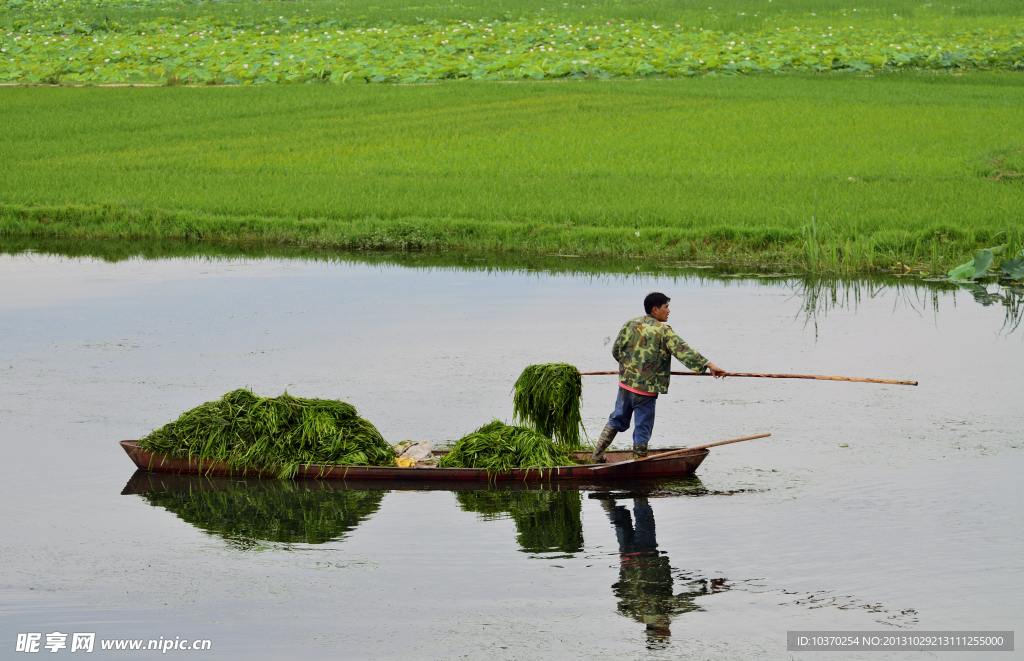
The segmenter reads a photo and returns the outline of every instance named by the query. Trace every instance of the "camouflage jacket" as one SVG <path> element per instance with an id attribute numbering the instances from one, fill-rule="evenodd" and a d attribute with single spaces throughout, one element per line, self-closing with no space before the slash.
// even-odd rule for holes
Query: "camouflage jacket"
<path id="1" fill-rule="evenodd" d="M 648 315 L 628 321 L 621 329 L 612 348 L 612 355 L 619 363 L 619 381 L 627 386 L 649 393 L 666 393 L 670 382 L 671 357 L 674 356 L 688 368 L 702 373 L 710 362 L 692 348 L 667 325 Z"/>

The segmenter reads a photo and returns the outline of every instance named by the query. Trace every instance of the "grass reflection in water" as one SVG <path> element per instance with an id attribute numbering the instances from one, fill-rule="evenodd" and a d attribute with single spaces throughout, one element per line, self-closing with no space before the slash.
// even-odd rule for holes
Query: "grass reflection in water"
<path id="1" fill-rule="evenodd" d="M 582 500 L 580 491 L 515 490 L 457 491 L 455 495 L 460 507 L 465 511 L 478 513 L 484 519 L 511 518 L 515 523 L 517 531 L 517 541 L 524 552 L 533 553 L 561 552 L 566 555 L 583 551 Z"/>
<path id="2" fill-rule="evenodd" d="M 1003 323 L 998 332 L 1002 335 L 1008 335 L 1018 330 L 1024 318 L 1024 284 L 1004 278 L 990 277 L 981 282 L 951 282 L 941 279 L 849 277 L 814 277 L 792 278 L 785 283 L 801 305 L 798 316 L 803 318 L 805 326 L 812 324 L 817 335 L 818 317 L 825 317 L 833 310 L 856 310 L 864 299 L 874 299 L 890 293 L 895 295 L 895 305 L 938 315 L 942 295 L 950 292 L 953 307 L 957 302 L 957 295 L 969 294 L 975 302 L 985 307 L 1001 305 L 1005 312 Z"/>
<path id="3" fill-rule="evenodd" d="M 426 273 L 451 271 L 519 274 L 534 278 L 566 276 L 613 282 L 653 276 L 672 279 L 674 284 L 696 281 L 704 285 L 718 283 L 727 286 L 751 286 L 789 289 L 800 306 L 798 315 L 816 328 L 818 320 L 836 309 L 856 310 L 863 299 L 871 299 L 895 293 L 897 305 L 938 315 L 940 301 L 949 300 L 954 306 L 966 294 L 983 307 L 1003 306 L 1005 314 L 999 333 L 1006 336 L 1019 331 L 1024 317 L 1024 283 L 994 274 L 972 282 L 951 282 L 937 264 L 933 268 L 904 271 L 896 267 L 882 269 L 874 273 L 849 273 L 844 276 L 775 270 L 779 265 L 764 264 L 758 269 L 721 263 L 709 264 L 616 257 L 567 258 L 561 255 L 526 254 L 514 252 L 436 252 L 424 250 L 349 251 L 256 242 L 243 244 L 208 241 L 163 240 L 107 240 L 7 237 L 0 237 L 0 255 L 44 254 L 71 258 L 92 258 L 113 263 L 131 260 L 189 259 L 207 262 L 273 259 L 291 259 L 309 262 L 416 269 Z"/>
<path id="4" fill-rule="evenodd" d="M 341 539 L 362 521 L 377 511 L 386 491 L 347 490 L 342 486 L 323 481 L 247 480 L 190 476 L 159 476 L 138 471 L 122 493 L 139 495 L 152 506 L 161 507 L 209 534 L 221 536 L 234 546 L 245 549 L 257 547 L 262 542 L 320 544 Z"/>

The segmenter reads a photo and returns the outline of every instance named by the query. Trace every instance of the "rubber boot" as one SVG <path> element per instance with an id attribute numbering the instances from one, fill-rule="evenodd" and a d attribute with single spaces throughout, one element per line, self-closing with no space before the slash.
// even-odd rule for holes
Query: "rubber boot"
<path id="1" fill-rule="evenodd" d="M 606 424 L 595 446 L 591 459 L 591 463 L 606 463 L 607 460 L 604 457 L 605 452 L 613 441 L 618 432 L 612 427 Z"/>
<path id="2" fill-rule="evenodd" d="M 634 444 L 632 457 L 635 461 L 635 459 L 646 458 L 648 455 L 648 445 L 645 444 L 643 445 Z"/>

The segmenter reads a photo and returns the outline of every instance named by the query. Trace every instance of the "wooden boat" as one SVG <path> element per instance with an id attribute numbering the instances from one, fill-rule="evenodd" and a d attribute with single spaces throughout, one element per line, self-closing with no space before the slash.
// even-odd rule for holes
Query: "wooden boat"
<path id="1" fill-rule="evenodd" d="M 677 478 L 691 476 L 710 452 L 706 449 L 699 449 L 659 459 L 659 454 L 675 451 L 680 448 L 651 449 L 651 458 L 642 462 L 627 462 L 633 456 L 630 450 L 611 450 L 606 453 L 608 464 L 591 464 L 550 468 L 515 469 L 507 473 L 488 473 L 485 469 L 465 468 L 443 468 L 421 464 L 414 467 L 343 466 L 310 464 L 300 466 L 296 477 L 310 479 L 395 480 L 442 482 L 483 482 L 541 480 L 601 481 L 646 478 Z M 119 443 L 139 469 L 153 472 L 213 476 L 225 476 L 274 477 L 274 472 L 254 469 L 233 470 L 223 462 L 197 459 L 180 459 L 152 452 L 139 447 L 137 441 L 126 440 Z M 589 452 L 576 452 L 578 458 L 587 459 Z M 447 451 L 433 451 L 434 456 L 441 458 Z"/>

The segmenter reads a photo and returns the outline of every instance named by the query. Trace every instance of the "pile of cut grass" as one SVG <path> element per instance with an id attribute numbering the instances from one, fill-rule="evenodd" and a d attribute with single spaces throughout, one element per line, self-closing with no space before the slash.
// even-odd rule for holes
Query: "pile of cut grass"
<path id="1" fill-rule="evenodd" d="M 514 384 L 514 415 L 517 420 L 532 426 L 541 434 L 549 437 L 567 449 L 581 449 L 580 432 L 582 425 L 580 414 L 580 401 L 582 393 L 582 381 L 579 371 L 575 366 L 563 362 L 527 366 Z"/>
<path id="2" fill-rule="evenodd" d="M 547 437 L 530 428 L 507 425 L 496 419 L 475 431 L 461 438 L 439 462 L 441 468 L 484 468 L 490 473 L 508 473 L 514 468 L 551 468 L 584 463 L 567 449 L 557 445 Z"/>
<path id="3" fill-rule="evenodd" d="M 245 388 L 226 393 L 220 400 L 205 403 L 184 413 L 176 420 L 154 431 L 139 441 L 139 447 L 178 458 L 197 458 L 224 462 L 233 470 L 255 469 L 284 478 L 293 478 L 301 464 L 380 466 L 393 465 L 395 457 L 394 451 L 371 423 L 360 417 L 352 405 L 336 400 L 304 399 L 285 394 L 275 398 L 260 397 Z"/>

